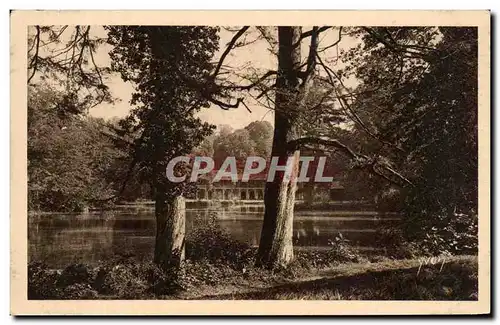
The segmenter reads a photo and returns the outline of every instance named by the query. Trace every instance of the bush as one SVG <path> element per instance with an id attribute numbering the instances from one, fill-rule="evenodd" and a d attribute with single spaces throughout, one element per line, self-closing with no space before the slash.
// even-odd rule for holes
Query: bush
<path id="1" fill-rule="evenodd" d="M 37 262 L 28 264 L 28 299 L 57 299 L 60 295 L 59 289 L 56 284 L 58 280 L 59 275 L 57 271 L 53 270 L 49 270 L 45 264 Z"/>
<path id="2" fill-rule="evenodd" d="M 323 268 L 348 262 L 361 262 L 361 257 L 359 253 L 341 233 L 340 233 L 333 239 L 329 241 L 329 248 L 325 250 L 310 250 L 298 251 L 296 254 L 296 261 L 289 267 L 296 268 L 298 264 L 303 270 L 308 270 L 312 268 Z"/>
<path id="3" fill-rule="evenodd" d="M 378 229 L 375 234 L 374 241 L 375 246 L 383 249 L 385 256 L 394 259 L 398 259 L 413 258 L 418 257 L 423 255 L 422 250 L 414 243 L 410 242 L 405 238 L 404 233 L 401 229 L 401 224 L 388 226 Z"/>
<path id="4" fill-rule="evenodd" d="M 90 270 L 88 266 L 81 264 L 71 264 L 65 268 L 59 276 L 57 282 L 57 287 L 66 287 L 75 284 L 91 284 L 93 277 L 93 273 L 92 275 L 93 270 Z"/>
<path id="5" fill-rule="evenodd" d="M 178 289 L 185 290 L 190 290 L 200 285 L 216 285 L 226 283 L 229 279 L 243 275 L 242 270 L 237 270 L 226 264 L 215 264 L 206 260 L 202 261 L 194 261 L 186 260 L 182 264 L 177 272 L 175 279 L 175 283 Z"/>
<path id="6" fill-rule="evenodd" d="M 477 214 L 463 214 L 455 213 L 445 216 L 445 214 L 427 218 L 427 214 L 423 213 L 417 216 L 410 216 L 402 221 L 377 230 L 375 238 L 375 245 L 384 249 L 386 256 L 393 258 L 414 258 L 420 256 L 454 255 L 465 254 L 477 254 L 478 241 L 477 230 Z"/>
<path id="7" fill-rule="evenodd" d="M 331 247 L 328 252 L 328 256 L 330 260 L 337 262 L 359 262 L 359 253 L 353 248 L 348 239 L 347 239 L 339 232 L 337 236 L 333 240 L 329 240 L 329 246 Z"/>
<path id="8" fill-rule="evenodd" d="M 401 190 L 403 189 L 396 188 L 392 186 L 388 186 L 383 188 L 376 194 L 375 199 L 377 210 L 383 212 L 392 212 L 399 211 L 403 208 L 404 204 L 404 198 L 405 191 Z"/>
<path id="9" fill-rule="evenodd" d="M 425 219 L 425 215 L 411 219 L 407 223 L 405 231 L 408 238 L 414 242 L 426 254 L 432 255 L 447 254 L 477 254 L 478 242 L 478 218 L 477 214 L 473 212 L 465 214 L 453 212 L 448 214 L 445 213 L 437 215 L 431 218 Z"/>
<path id="10" fill-rule="evenodd" d="M 93 289 L 91 285 L 93 281 L 93 272 L 86 265 L 80 264 L 73 264 L 60 271 L 50 269 L 43 263 L 34 262 L 28 265 L 28 299 L 95 299 L 97 296 L 97 291 Z"/>
<path id="11" fill-rule="evenodd" d="M 104 265 L 99 267 L 94 281 L 93 286 L 100 294 L 104 294 L 116 296 L 123 299 L 137 299 L 137 297 L 148 297 L 157 294 L 164 294 L 173 291 L 173 285 L 168 273 L 162 270 L 154 263 L 142 262 L 132 257 L 115 259 Z"/>
<path id="12" fill-rule="evenodd" d="M 89 299 L 98 299 L 98 292 L 92 288 L 89 284 L 75 283 L 64 288 L 61 293 L 61 298 L 64 299 L 76 300 Z"/>
<path id="13" fill-rule="evenodd" d="M 186 259 L 193 261 L 201 261 L 205 260 L 211 263 L 224 264 L 228 264 L 237 269 L 242 269 L 252 264 L 255 252 L 252 246 L 234 239 L 224 230 L 220 228 L 216 221 L 216 217 L 213 215 L 208 219 L 198 216 L 197 215 L 195 223 L 198 226 L 186 237 Z"/>
<path id="14" fill-rule="evenodd" d="M 114 259 L 94 269 L 82 264 L 69 265 L 62 271 L 51 270 L 41 263 L 30 263 L 28 269 L 28 299 L 95 299 L 99 294 L 119 299 L 141 299 L 174 292 L 176 288 L 172 277 L 152 263 L 145 263 L 131 257 Z"/>

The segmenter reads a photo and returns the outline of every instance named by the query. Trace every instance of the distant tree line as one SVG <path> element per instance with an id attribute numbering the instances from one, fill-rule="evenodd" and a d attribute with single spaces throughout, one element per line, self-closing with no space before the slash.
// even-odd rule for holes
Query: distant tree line
<path id="1" fill-rule="evenodd" d="M 194 149 L 194 154 L 202 156 L 213 157 L 217 169 L 227 157 L 235 157 L 237 161 L 244 162 L 248 156 L 258 156 L 266 159 L 270 157 L 271 147 L 273 135 L 273 126 L 268 121 L 255 121 L 241 129 L 233 130 L 231 126 L 227 125 L 220 125 L 217 132 L 210 136 L 204 139 L 200 146 Z"/>
<path id="2" fill-rule="evenodd" d="M 65 94 L 45 86 L 29 87 L 28 99 L 28 206 L 31 211 L 81 211 L 91 205 L 100 203 L 102 199 L 112 196 L 117 190 L 117 178 L 123 163 L 126 159 L 125 152 L 115 145 L 112 139 L 104 134 L 107 122 L 102 119 L 68 113 L 65 106 L 60 106 L 59 101 Z"/>

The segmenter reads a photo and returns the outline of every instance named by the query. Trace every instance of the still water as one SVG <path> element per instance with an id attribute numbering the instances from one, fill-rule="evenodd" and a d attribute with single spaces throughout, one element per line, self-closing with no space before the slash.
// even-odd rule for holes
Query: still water
<path id="1" fill-rule="evenodd" d="M 133 205 L 119 207 L 111 211 L 76 214 L 65 214 L 55 213 L 29 216 L 28 229 L 29 255 L 30 261 L 43 261 L 53 267 L 62 267 L 70 263 L 77 262 L 95 264 L 112 256 L 129 252 L 146 259 L 151 259 L 154 243 L 155 223 L 153 205 Z M 356 246 L 366 249 L 378 249 L 372 245 L 375 229 L 382 224 L 395 219 L 394 217 L 380 216 L 373 212 L 353 211 L 295 211 L 293 240 L 295 247 L 327 247 L 329 241 L 335 238 L 339 232 Z M 198 206 L 188 205 L 186 227 L 187 234 L 196 226 L 197 215 L 207 219 L 215 213 L 217 217 L 217 223 L 235 238 L 253 245 L 258 246 L 264 210 L 262 203 L 236 204 L 225 206 Z"/>

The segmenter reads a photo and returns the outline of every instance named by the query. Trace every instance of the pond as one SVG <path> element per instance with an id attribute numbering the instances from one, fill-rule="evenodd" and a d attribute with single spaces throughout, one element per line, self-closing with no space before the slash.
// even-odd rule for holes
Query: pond
<path id="1" fill-rule="evenodd" d="M 152 205 L 129 205 L 118 207 L 110 211 L 75 214 L 47 213 L 29 216 L 28 228 L 29 260 L 43 261 L 52 267 L 62 267 L 74 262 L 95 264 L 117 254 L 132 253 L 145 259 L 152 258 L 155 230 L 154 209 Z M 306 249 L 312 247 L 327 248 L 329 241 L 334 239 L 339 232 L 353 244 L 361 249 L 375 250 L 373 239 L 377 227 L 392 220 L 398 220 L 393 216 L 381 216 L 372 211 L 296 211 L 294 219 L 293 242 L 296 249 Z M 235 238 L 255 246 L 259 244 L 264 208 L 261 202 L 249 204 L 209 204 L 203 205 L 189 204 L 186 215 L 186 230 L 188 234 L 196 225 L 197 215 L 207 219 L 214 214 L 218 224 Z"/>

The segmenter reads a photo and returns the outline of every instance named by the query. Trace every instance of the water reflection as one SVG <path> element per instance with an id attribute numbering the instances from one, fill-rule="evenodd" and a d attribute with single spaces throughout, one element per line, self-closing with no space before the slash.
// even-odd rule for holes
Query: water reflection
<path id="1" fill-rule="evenodd" d="M 54 267 L 60 267 L 73 262 L 83 262 L 93 264 L 107 259 L 116 254 L 132 253 L 145 259 L 151 259 L 154 245 L 155 222 L 153 206 L 123 206 L 111 211 L 99 213 L 75 214 L 49 214 L 30 216 L 28 226 L 29 256 L 30 260 L 41 260 Z M 297 211 L 295 214 L 293 240 L 295 246 L 317 246 L 324 247 L 340 232 L 356 246 L 373 247 L 372 239 L 375 227 L 383 222 L 387 222 L 390 218 L 381 218 L 369 213 L 360 214 L 354 213 L 335 213 L 331 211 Z M 186 228 L 187 234 L 196 226 L 195 221 L 197 215 L 207 219 L 216 214 L 218 224 L 229 232 L 234 237 L 253 245 L 258 245 L 260 236 L 264 207 L 256 204 L 248 205 L 229 204 L 213 206 L 188 206 Z"/>

